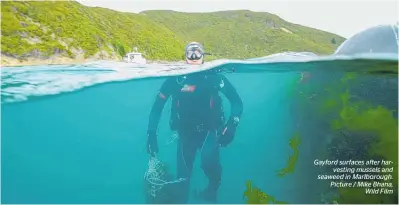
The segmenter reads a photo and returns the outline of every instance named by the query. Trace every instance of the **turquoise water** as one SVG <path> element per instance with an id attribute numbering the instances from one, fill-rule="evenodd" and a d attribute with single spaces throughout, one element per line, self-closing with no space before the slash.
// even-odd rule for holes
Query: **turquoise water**
<path id="1" fill-rule="evenodd" d="M 155 96 L 163 81 L 170 75 L 180 75 L 205 70 L 223 73 L 232 83 L 243 100 L 244 112 L 235 139 L 231 145 L 221 151 L 223 174 L 218 203 L 245 203 L 243 196 L 246 180 L 251 180 L 254 186 L 282 201 L 290 203 L 320 203 L 327 183 L 315 180 L 316 169 L 311 165 L 333 133 L 324 122 L 337 112 L 319 115 L 315 104 L 325 98 L 324 90 L 332 86 L 342 84 L 342 78 L 351 73 L 358 75 L 357 80 L 345 86 L 358 99 L 393 110 L 397 115 L 398 84 L 397 73 L 397 54 L 387 53 L 383 54 L 339 55 L 321 57 L 308 53 L 285 53 L 247 61 L 221 60 L 210 62 L 198 68 L 177 64 L 159 64 L 142 67 L 133 67 L 128 64 L 103 61 L 71 66 L 42 66 L 2 68 L 2 120 L 1 124 L 2 132 L 2 203 L 131 203 L 145 203 L 143 177 L 149 158 L 145 151 L 146 133 L 149 114 Z M 166 104 L 159 127 L 160 159 L 169 165 L 174 174 L 177 141 L 171 141 L 175 135 L 168 127 L 170 104 Z M 278 170 L 287 166 L 287 160 L 292 153 L 288 140 L 296 133 L 300 134 L 299 158 L 294 173 L 281 177 L 276 177 Z M 204 189 L 206 179 L 196 159 L 191 190 Z M 189 203 L 206 203 L 192 195 Z M 229 106 L 228 101 L 224 99 L 225 106 Z"/>
<path id="2" fill-rule="evenodd" d="M 164 79 L 158 78 L 103 84 L 69 93 L 38 98 L 22 102 L 3 104 L 2 116 L 3 154 L 3 198 L 6 202 L 27 203 L 144 203 L 142 191 L 142 179 L 148 160 L 145 150 L 146 131 L 151 104 Z M 223 184 L 221 188 L 220 202 L 235 203 L 243 201 L 240 194 L 232 198 L 230 193 L 242 193 L 245 188 L 245 180 L 251 179 L 266 184 L 271 183 L 276 184 L 272 190 L 277 194 L 286 191 L 286 187 L 279 186 L 281 180 L 273 177 L 275 171 L 285 166 L 285 160 L 289 153 L 287 141 L 291 134 L 285 126 L 290 126 L 287 97 L 281 94 L 281 90 L 287 90 L 286 80 L 298 78 L 293 74 L 277 74 L 240 73 L 225 76 L 233 83 L 244 101 L 246 110 L 234 143 L 222 152 L 223 167 L 225 171 Z M 171 165 L 175 158 L 176 143 L 165 145 L 174 134 L 168 130 L 168 109 L 165 110 L 159 127 L 160 157 Z M 203 180 L 202 172 L 197 164 L 194 174 L 199 183 Z M 257 169 L 259 160 L 271 162 L 266 167 Z M 251 79 L 251 83 L 246 86 L 238 86 L 248 81 L 243 79 Z M 275 156 L 267 153 L 277 153 L 282 160 L 275 160 Z M 264 93 L 264 97 L 260 97 L 256 91 Z M 238 161 L 227 162 L 232 159 L 242 159 Z M 193 187 L 201 187 L 193 181 Z M 285 129 L 277 129 L 283 125 Z"/>

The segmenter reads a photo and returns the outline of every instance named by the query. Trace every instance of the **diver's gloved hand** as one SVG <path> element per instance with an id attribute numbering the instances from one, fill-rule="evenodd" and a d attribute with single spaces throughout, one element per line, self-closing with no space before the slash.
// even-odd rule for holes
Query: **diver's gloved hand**
<path id="1" fill-rule="evenodd" d="M 148 154 L 152 155 L 150 156 L 155 156 L 155 153 L 158 153 L 158 147 L 157 136 L 155 131 L 148 131 L 147 136 L 147 150 Z"/>
<path id="2" fill-rule="evenodd" d="M 239 121 L 239 117 L 233 117 L 229 119 L 224 127 L 221 132 L 219 138 L 219 142 L 222 147 L 226 147 L 227 145 L 231 143 L 235 135 L 236 129 L 237 126 Z"/>

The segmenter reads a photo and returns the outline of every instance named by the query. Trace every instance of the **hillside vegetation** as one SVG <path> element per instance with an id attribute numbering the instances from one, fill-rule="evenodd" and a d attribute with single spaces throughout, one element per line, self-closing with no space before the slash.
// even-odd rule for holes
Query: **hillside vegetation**
<path id="1" fill-rule="evenodd" d="M 156 60 L 181 60 L 183 56 L 183 48 L 188 41 L 199 41 L 203 43 L 208 51 L 214 54 L 212 58 L 253 58 L 284 51 L 308 51 L 320 54 L 331 54 L 344 39 L 340 36 L 287 22 L 275 15 L 248 11 L 227 11 L 208 13 L 185 13 L 170 11 L 147 11 L 139 14 L 119 12 L 108 9 L 95 7 L 86 7 L 75 1 L 42 1 L 38 2 L 30 1 L 6 1 L 1 3 L 2 20 L 1 25 L 1 55 L 22 60 L 31 58 L 40 59 L 46 59 L 52 57 L 111 59 L 119 58 L 134 47 L 143 53 L 147 59 Z"/>
<path id="2" fill-rule="evenodd" d="M 183 45 L 181 40 L 176 38 L 174 33 L 165 27 L 154 22 L 143 16 L 136 14 L 116 12 L 112 10 L 100 8 L 91 8 L 83 6 L 76 2 L 69 2 L 65 1 L 61 2 L 35 2 L 31 1 L 29 2 L 2 2 L 2 37 L 1 41 L 2 49 L 2 53 L 11 56 L 20 58 L 29 57 L 38 57 L 43 58 L 53 55 L 66 55 L 70 57 L 74 57 L 82 55 L 86 58 L 96 55 L 101 55 L 105 58 L 113 54 L 123 54 L 134 46 L 138 47 L 139 50 L 145 52 L 149 58 L 158 59 L 165 59 L 169 60 L 181 58 Z"/>
<path id="3" fill-rule="evenodd" d="M 243 10 L 237 11 L 225 11 L 209 13 L 185 13 L 170 11 L 146 11 L 141 14 L 170 29 L 180 38 L 186 41 L 196 40 L 203 43 L 207 50 L 219 57 L 245 58 L 258 57 L 285 51 L 308 51 L 320 54 L 331 54 L 345 39 L 337 35 L 314 29 L 290 23 L 273 14 L 262 12 L 254 12 Z"/>

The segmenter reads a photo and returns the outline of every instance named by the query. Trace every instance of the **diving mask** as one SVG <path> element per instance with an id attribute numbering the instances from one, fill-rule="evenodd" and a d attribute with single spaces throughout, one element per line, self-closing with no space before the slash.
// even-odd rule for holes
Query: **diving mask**
<path id="1" fill-rule="evenodd" d="M 203 58 L 204 52 L 202 48 L 198 45 L 192 44 L 194 45 L 190 45 L 186 48 L 185 55 L 186 59 L 191 60 L 199 60 Z"/>

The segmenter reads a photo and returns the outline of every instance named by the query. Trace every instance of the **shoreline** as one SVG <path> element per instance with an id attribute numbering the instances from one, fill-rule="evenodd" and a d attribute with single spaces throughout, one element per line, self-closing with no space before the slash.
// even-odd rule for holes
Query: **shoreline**
<path id="1" fill-rule="evenodd" d="M 11 67 L 32 66 L 37 66 L 58 65 L 66 65 L 83 64 L 85 63 L 98 61 L 102 60 L 120 62 L 125 62 L 120 59 L 112 58 L 108 59 L 104 59 L 88 58 L 89 59 L 82 58 L 72 59 L 74 58 L 60 57 L 52 57 L 48 59 L 42 59 L 30 58 L 26 60 L 22 61 L 18 60 L 18 59 L 2 55 L 1 56 L 1 61 L 0 68 Z M 183 61 L 177 61 L 155 60 L 147 60 L 147 64 L 158 63 L 168 64 L 169 63 L 174 63 L 185 62 Z"/>
<path id="2" fill-rule="evenodd" d="M 28 66 L 32 66 L 59 65 L 64 65 L 81 64 L 89 62 L 99 60 L 97 59 L 89 59 L 79 58 L 75 59 L 64 57 L 52 57 L 48 59 L 43 59 L 29 58 L 26 60 L 21 61 L 21 60 L 14 58 L 2 55 L 1 56 L 1 68 L 6 67 L 15 67 Z"/>

